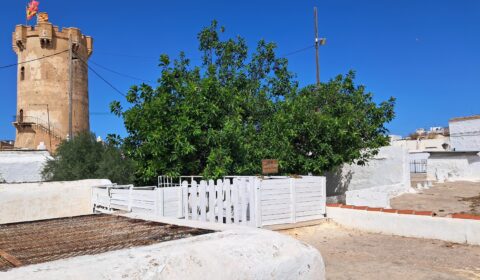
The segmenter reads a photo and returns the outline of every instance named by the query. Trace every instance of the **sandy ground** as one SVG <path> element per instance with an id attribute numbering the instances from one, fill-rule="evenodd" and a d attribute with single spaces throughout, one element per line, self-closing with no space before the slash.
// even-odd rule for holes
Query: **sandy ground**
<path id="1" fill-rule="evenodd" d="M 360 280 L 365 279 L 372 280 L 376 279 L 399 280 L 434 279 L 438 280 L 449 279 L 480 279 L 480 246 L 473 246 L 448 243 L 442 241 L 399 237 L 367 233 L 343 228 L 331 222 L 325 222 L 320 225 L 279 231 L 314 246 L 321 252 L 326 264 L 327 279 L 351 279 Z"/>
<path id="2" fill-rule="evenodd" d="M 462 213 L 462 212 L 480 215 L 480 183 L 468 182 L 447 182 L 449 183 L 436 184 L 431 188 L 427 190 L 422 190 L 415 194 L 404 194 L 391 200 L 391 206 L 395 209 L 407 209 L 425 211 L 433 211 L 439 216 L 446 216 L 453 213 Z"/>

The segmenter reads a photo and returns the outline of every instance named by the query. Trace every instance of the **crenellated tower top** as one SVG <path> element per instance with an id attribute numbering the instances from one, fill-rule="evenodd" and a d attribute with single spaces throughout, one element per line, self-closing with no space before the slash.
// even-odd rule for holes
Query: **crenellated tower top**
<path id="1" fill-rule="evenodd" d="M 71 35 L 74 51 L 78 51 L 83 48 L 88 58 L 93 53 L 93 41 L 92 37 L 84 35 L 81 32 L 78 28 L 63 28 L 61 31 L 59 27 L 49 22 L 49 17 L 47 13 L 43 12 L 38 14 L 37 19 L 37 23 L 35 26 L 17 25 L 13 34 L 12 46 L 14 51 L 18 54 L 23 51 L 28 47 L 27 44 L 28 38 L 38 37 L 42 48 L 49 49 L 54 49 L 56 44 L 56 40 L 68 40 Z"/>

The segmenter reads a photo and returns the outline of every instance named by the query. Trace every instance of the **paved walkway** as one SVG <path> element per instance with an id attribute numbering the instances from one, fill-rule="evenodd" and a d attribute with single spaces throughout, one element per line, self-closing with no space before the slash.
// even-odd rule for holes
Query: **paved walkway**
<path id="1" fill-rule="evenodd" d="M 310 244 L 317 248 L 322 254 L 326 263 L 327 279 L 341 280 L 345 279 L 366 280 L 384 279 L 391 280 L 406 280 L 429 279 L 441 280 L 446 279 L 480 279 L 480 246 L 461 245 L 434 240 L 407 238 L 367 233 L 343 228 L 331 222 L 326 222 L 320 225 L 280 231 L 293 237 Z"/>

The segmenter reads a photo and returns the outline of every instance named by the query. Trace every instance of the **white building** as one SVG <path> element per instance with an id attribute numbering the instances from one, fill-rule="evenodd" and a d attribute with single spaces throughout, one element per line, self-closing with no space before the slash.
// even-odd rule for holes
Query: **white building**
<path id="1" fill-rule="evenodd" d="M 452 149 L 456 151 L 480 151 L 480 114 L 475 116 L 465 117 L 451 119 L 449 122 L 450 132 L 450 138 Z"/>

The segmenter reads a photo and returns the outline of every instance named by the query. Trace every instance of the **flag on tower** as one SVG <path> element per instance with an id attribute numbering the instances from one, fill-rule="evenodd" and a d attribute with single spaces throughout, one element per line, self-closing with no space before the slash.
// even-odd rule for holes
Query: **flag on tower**
<path id="1" fill-rule="evenodd" d="M 31 20 L 36 14 L 37 16 L 39 3 L 40 2 L 33 0 L 28 4 L 26 12 L 27 20 Z"/>

